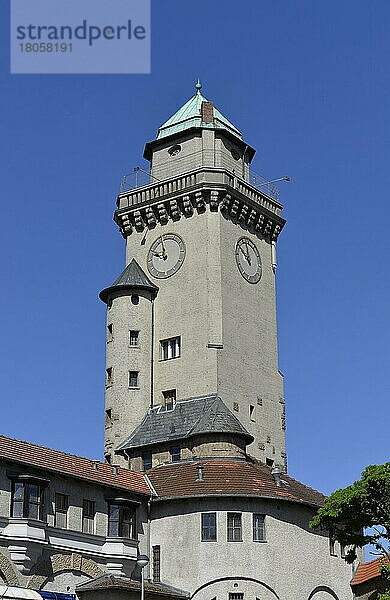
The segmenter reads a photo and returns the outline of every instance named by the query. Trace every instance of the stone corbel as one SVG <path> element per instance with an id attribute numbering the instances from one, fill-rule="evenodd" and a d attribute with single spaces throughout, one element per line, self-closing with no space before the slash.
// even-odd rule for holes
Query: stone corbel
<path id="1" fill-rule="evenodd" d="M 231 199 L 231 198 L 230 194 L 226 194 L 223 200 L 220 205 L 220 208 L 221 212 L 228 212 Z"/>
<path id="2" fill-rule="evenodd" d="M 257 216 L 257 212 L 256 211 L 252 209 L 248 217 L 247 223 L 248 227 L 254 226 L 253 225 L 255 221 Z"/>
<path id="3" fill-rule="evenodd" d="M 146 225 L 140 211 L 135 211 L 134 214 L 134 219 L 135 227 L 138 232 L 140 232 L 144 230 Z"/>
<path id="4" fill-rule="evenodd" d="M 260 214 L 257 222 L 255 226 L 255 230 L 258 231 L 262 231 L 262 230 L 264 226 L 265 219 L 264 215 Z"/>
<path id="5" fill-rule="evenodd" d="M 247 218 L 249 208 L 248 206 L 244 204 L 238 216 L 238 221 L 243 222 L 245 223 Z"/>
<path id="6" fill-rule="evenodd" d="M 231 216 L 235 218 L 237 215 L 238 210 L 239 206 L 239 201 L 236 199 L 234 199 L 231 206 L 230 211 Z"/>
<path id="7" fill-rule="evenodd" d="M 276 225 L 273 232 L 272 236 L 272 240 L 275 241 L 276 241 L 278 237 L 281 230 L 281 229 L 280 225 Z"/>
<path id="8" fill-rule="evenodd" d="M 265 237 L 269 237 L 271 235 L 272 227 L 272 221 L 270 220 L 268 220 L 264 231 L 264 235 Z"/>
<path id="9" fill-rule="evenodd" d="M 159 220 L 161 224 L 165 224 L 168 223 L 169 219 L 169 216 L 164 204 L 162 203 L 157 205 L 158 217 Z"/>
<path id="10" fill-rule="evenodd" d="M 183 212 L 186 217 L 189 217 L 193 215 L 193 207 L 189 196 L 187 195 L 185 196 L 184 196 L 182 201 L 183 203 Z"/>
<path id="11" fill-rule="evenodd" d="M 178 200 L 170 200 L 169 203 L 171 215 L 172 219 L 175 221 L 179 220 L 181 216 L 180 213 L 179 207 L 177 201 Z"/>
<path id="12" fill-rule="evenodd" d="M 157 221 L 157 220 L 151 207 L 147 207 L 145 210 L 145 213 L 148 226 L 153 227 L 156 225 Z"/>
<path id="13" fill-rule="evenodd" d="M 205 212 L 206 208 L 203 192 L 196 192 L 195 195 L 195 206 L 199 214 Z"/>
<path id="14" fill-rule="evenodd" d="M 212 190 L 210 193 L 210 210 L 214 212 L 217 211 L 218 211 L 219 201 L 219 192 L 216 190 Z"/>

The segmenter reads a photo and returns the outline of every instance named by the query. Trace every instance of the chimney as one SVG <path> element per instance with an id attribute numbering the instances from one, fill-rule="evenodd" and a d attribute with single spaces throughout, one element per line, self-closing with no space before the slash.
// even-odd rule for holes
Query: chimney
<path id="1" fill-rule="evenodd" d="M 92 460 L 91 463 L 92 463 L 92 467 L 94 470 L 98 470 L 98 467 L 99 461 L 95 460 Z"/>
<path id="2" fill-rule="evenodd" d="M 283 468 L 279 465 L 275 465 L 272 470 L 271 473 L 277 486 L 280 487 L 281 487 L 281 477 L 283 473 Z"/>
<path id="3" fill-rule="evenodd" d="M 212 123 L 214 119 L 214 107 L 213 102 L 209 101 L 203 101 L 201 105 L 201 116 L 202 122 L 208 124 L 208 123 Z"/>
<path id="4" fill-rule="evenodd" d="M 203 467 L 202 465 L 198 465 L 198 470 L 197 468 L 198 474 L 197 481 L 203 481 Z"/>
<path id="5" fill-rule="evenodd" d="M 112 465 L 112 472 L 114 475 L 118 475 L 119 471 L 119 466 L 117 465 Z"/>

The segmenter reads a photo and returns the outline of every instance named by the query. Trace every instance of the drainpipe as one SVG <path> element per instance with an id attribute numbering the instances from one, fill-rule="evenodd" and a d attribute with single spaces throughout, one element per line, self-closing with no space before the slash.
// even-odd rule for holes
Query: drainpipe
<path id="1" fill-rule="evenodd" d="M 147 567 L 147 577 L 150 582 L 151 578 L 151 566 L 152 558 L 151 535 L 151 501 L 149 497 L 147 505 L 147 541 L 148 555 L 150 559 L 148 564 Z"/>
<path id="2" fill-rule="evenodd" d="M 277 268 L 277 264 L 276 245 L 276 241 L 272 241 L 271 244 L 271 261 L 273 272 L 275 273 Z"/>
<path id="3" fill-rule="evenodd" d="M 154 298 L 152 298 L 152 304 L 151 327 L 151 351 L 150 374 L 150 387 L 151 385 L 150 394 L 150 407 L 152 408 L 154 404 Z"/>

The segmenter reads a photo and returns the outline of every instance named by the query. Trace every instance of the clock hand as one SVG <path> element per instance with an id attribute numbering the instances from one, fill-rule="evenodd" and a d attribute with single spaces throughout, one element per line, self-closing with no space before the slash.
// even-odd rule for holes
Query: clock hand
<path id="1" fill-rule="evenodd" d="M 250 265 L 251 265 L 251 261 L 249 255 L 249 253 L 248 248 L 246 243 L 246 253 L 244 250 L 243 245 L 239 247 L 245 259 L 248 263 Z"/>
<path id="2" fill-rule="evenodd" d="M 246 259 L 249 265 L 251 265 L 251 261 L 249 253 L 248 245 L 246 241 L 245 240 L 246 252 Z"/>
<path id="3" fill-rule="evenodd" d="M 164 261 L 167 257 L 166 249 L 165 246 L 163 236 L 161 233 L 161 241 L 163 252 L 162 251 L 162 256 L 164 259 Z"/>

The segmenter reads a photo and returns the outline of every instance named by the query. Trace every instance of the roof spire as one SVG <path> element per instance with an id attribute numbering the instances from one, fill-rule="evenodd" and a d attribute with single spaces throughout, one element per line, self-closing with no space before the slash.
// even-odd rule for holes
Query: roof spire
<path id="1" fill-rule="evenodd" d="M 199 79 L 198 77 L 196 85 L 195 85 L 197 92 L 195 93 L 200 94 L 200 91 L 202 87 L 202 85 Z"/>

